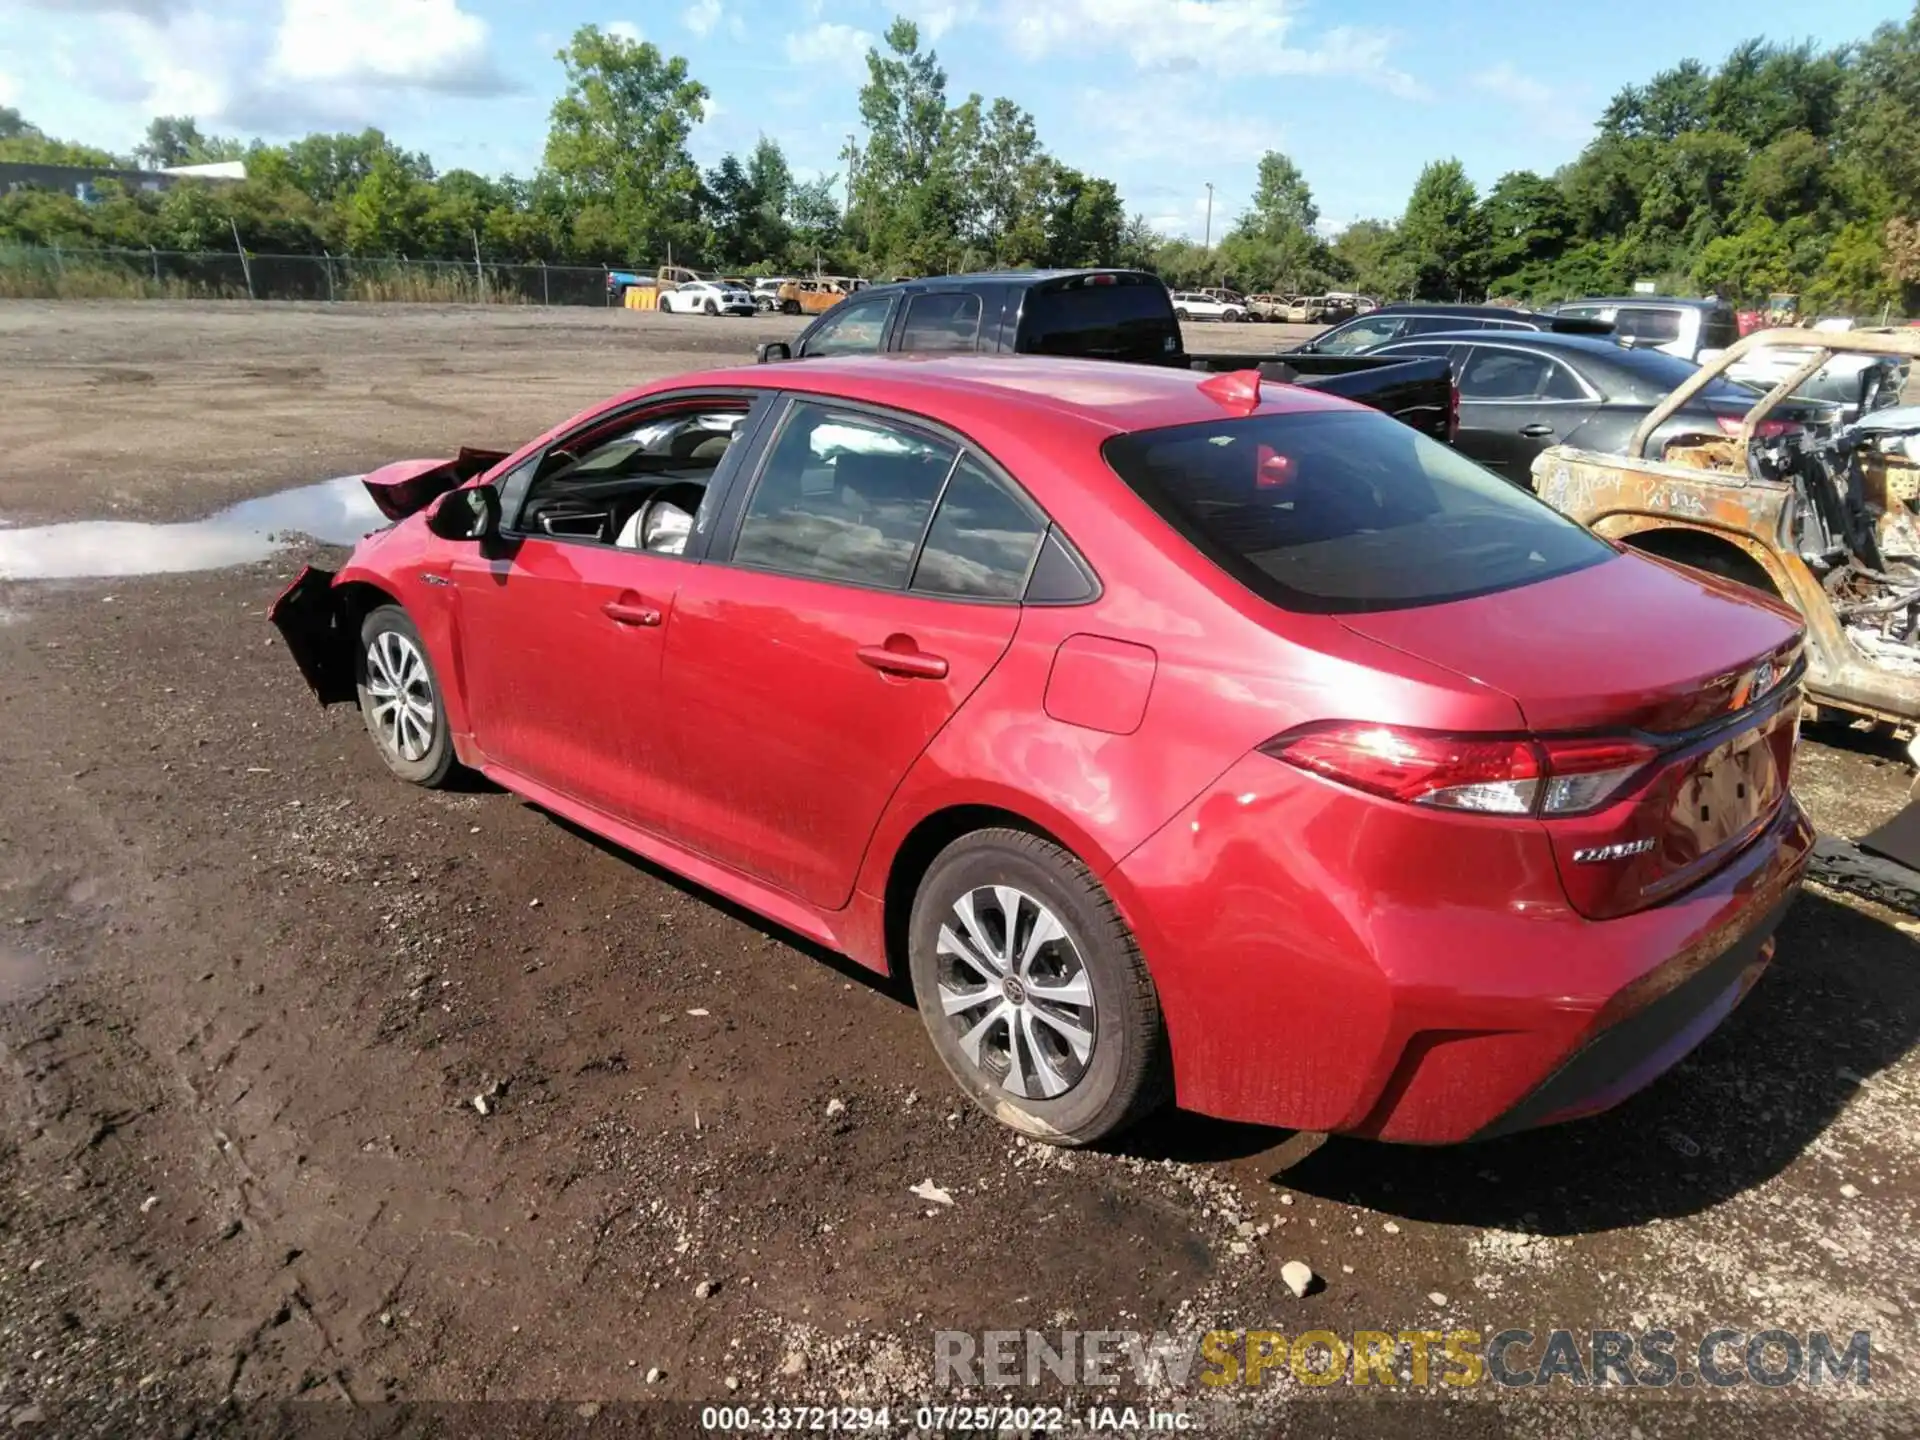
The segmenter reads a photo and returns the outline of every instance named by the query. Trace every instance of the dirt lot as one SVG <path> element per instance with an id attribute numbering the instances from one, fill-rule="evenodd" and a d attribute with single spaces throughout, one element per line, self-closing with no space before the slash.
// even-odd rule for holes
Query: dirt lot
<path id="1" fill-rule="evenodd" d="M 957 1101 L 901 994 L 496 792 L 424 794 L 388 780 L 352 713 L 315 707 L 261 614 L 310 549 L 203 575 L 0 586 L 0 1046 L 0 1418 L 47 1433 L 211 1433 L 221 1401 L 564 1401 L 567 1424 L 589 1427 L 581 1402 L 874 1400 L 954 1402 L 932 1383 L 932 1331 L 989 1329 L 1675 1330 L 1683 1363 L 1707 1330 L 1872 1331 L 1871 1388 L 1594 1391 L 1430 1388 L 1386 1403 L 1277 1376 L 1226 1414 L 1313 1434 L 1913 1433 L 1920 1413 L 1914 1355 L 1920 1185 L 1920 994 L 1908 921 L 1811 889 L 1785 922 L 1776 967 L 1726 1026 L 1676 1072 L 1604 1119 L 1444 1153 L 1333 1142 L 1281 1173 L 1288 1136 L 1171 1114 L 1112 1154 L 1065 1154 L 1015 1140 Z M 514 442 L 623 384 L 732 357 L 796 324 L 559 311 L 0 305 L 0 521 L 196 517 L 232 500 L 466 442 Z M 1804 747 L 1798 787 L 1823 826 L 1854 835 L 1899 807 L 1909 778 L 1896 753 L 1833 735 Z M 1272 346 L 1282 328 L 1206 326 L 1195 347 Z M 1325 1285 L 1294 1300 L 1279 1269 L 1306 1260 Z M 1218 1399 L 1197 1387 L 1159 1402 L 1199 1414 Z M 500 1434 L 507 1411 L 467 1410 L 455 1421 Z M 610 1411 L 627 1414 L 693 1429 L 695 1412 Z M 928 1178 L 952 1193 L 950 1209 L 909 1193 Z"/>

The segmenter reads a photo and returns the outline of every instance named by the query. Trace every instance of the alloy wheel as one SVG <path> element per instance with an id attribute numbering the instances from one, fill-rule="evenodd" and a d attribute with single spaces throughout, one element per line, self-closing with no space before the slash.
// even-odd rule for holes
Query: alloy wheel
<path id="1" fill-rule="evenodd" d="M 366 689 L 372 701 L 370 715 L 375 733 L 381 744 L 401 760 L 411 764 L 423 760 L 433 742 L 436 717 L 433 689 L 425 660 L 413 640 L 395 629 L 380 630 L 368 644 Z"/>
<path id="2" fill-rule="evenodd" d="M 1041 900 L 1011 885 L 992 885 L 965 892 L 954 903 L 937 936 L 939 1006 L 954 1029 L 962 1053 L 984 1076 L 1014 1096 L 1030 1100 L 1053 1100 L 1069 1092 L 1086 1075 L 1097 1031 L 1095 998 L 1091 978 L 1074 943 L 1057 916 Z"/>

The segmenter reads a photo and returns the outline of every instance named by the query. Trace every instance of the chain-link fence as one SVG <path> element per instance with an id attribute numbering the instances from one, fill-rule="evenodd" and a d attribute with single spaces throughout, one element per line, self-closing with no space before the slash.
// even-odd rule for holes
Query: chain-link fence
<path id="1" fill-rule="evenodd" d="M 93 249 L 0 245 L 0 298 L 220 298 L 269 300 L 485 303 L 582 306 L 615 304 L 606 268 L 304 255 L 121 249 Z"/>

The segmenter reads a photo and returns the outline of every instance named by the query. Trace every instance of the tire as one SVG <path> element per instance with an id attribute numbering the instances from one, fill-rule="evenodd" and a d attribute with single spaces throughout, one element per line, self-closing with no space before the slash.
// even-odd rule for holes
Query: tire
<path id="1" fill-rule="evenodd" d="M 389 604 L 374 608 L 362 622 L 356 662 L 356 688 L 363 720 L 381 758 L 398 778 L 429 788 L 440 788 L 449 783 L 456 766 L 441 690 L 416 625 L 400 606 Z M 408 701 L 397 710 L 385 701 L 396 685 Z"/>
<path id="2" fill-rule="evenodd" d="M 717 317 L 719 313 L 719 308 L 717 302 L 710 298 L 705 303 L 705 313 L 711 317 Z"/>
<path id="3" fill-rule="evenodd" d="M 787 315 L 797 315 L 801 313 L 801 306 L 796 300 L 788 299 L 780 302 L 781 312 Z"/>
<path id="4" fill-rule="evenodd" d="M 1177 320 L 1184 322 L 1190 318 L 1187 311 L 1182 308 L 1176 308 L 1175 315 Z"/>
<path id="5" fill-rule="evenodd" d="M 1167 1046 L 1157 995 L 1135 941 L 1105 890 L 1079 860 L 1049 841 L 1019 830 L 991 829 L 965 835 L 940 852 L 919 884 L 909 924 L 909 967 L 921 1015 L 943 1064 L 977 1106 L 1023 1135 L 1061 1146 L 1082 1146 L 1104 1141 L 1160 1106 L 1171 1095 Z M 1013 942 L 1024 949 L 1045 920 L 1059 933 L 1029 954 L 996 964 L 993 951 L 1005 948 L 1007 895 L 1016 913 Z M 980 1000 L 948 1013 L 946 1006 L 977 992 Z M 1041 1004 L 1041 984 L 1064 998 Z"/>

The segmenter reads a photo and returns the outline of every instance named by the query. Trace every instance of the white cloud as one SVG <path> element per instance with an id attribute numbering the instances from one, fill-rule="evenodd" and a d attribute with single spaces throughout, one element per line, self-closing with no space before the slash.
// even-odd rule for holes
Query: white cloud
<path id="1" fill-rule="evenodd" d="M 1479 72 L 1471 77 L 1472 83 L 1478 88 L 1523 106 L 1540 107 L 1551 103 L 1555 97 L 1554 89 L 1541 81 L 1522 74 L 1509 62 L 1503 62 L 1493 67 Z"/>
<path id="2" fill-rule="evenodd" d="M 1584 139 L 1591 128 L 1592 99 L 1581 86 L 1551 85 L 1523 73 L 1505 61 L 1469 76 L 1469 82 L 1474 88 L 1500 99 L 1520 112 L 1531 129 L 1561 140 Z"/>
<path id="3" fill-rule="evenodd" d="M 497 94 L 511 87 L 496 67 L 489 49 L 487 22 L 450 0 L 285 0 L 272 60 L 273 69 L 290 80 L 338 85 L 396 86 L 457 94 Z"/>
<path id="4" fill-rule="evenodd" d="M 936 42 L 957 25 L 975 19 L 978 9 L 976 0 L 898 0 L 893 9 L 917 23 L 923 44 Z"/>
<path id="5" fill-rule="evenodd" d="M 190 8 L 191 0 L 28 0 L 36 8 L 64 13 L 93 14 L 124 14 L 152 21 L 164 20 L 175 14 L 183 13 Z"/>
<path id="6" fill-rule="evenodd" d="M 162 114 L 193 114 L 205 129 L 280 137 L 317 129 L 340 129 L 393 122 L 396 97 L 412 95 L 492 96 L 516 89 L 492 60 L 487 24 L 456 0 L 275 0 L 270 4 L 235 5 L 221 0 L 85 0 L 60 4 L 38 0 L 41 9 L 67 11 L 73 22 L 55 32 L 47 62 L 78 105 L 102 122 L 112 110 L 131 118 Z"/>
<path id="7" fill-rule="evenodd" d="M 1147 168 L 1178 163 L 1181 173 L 1191 173 L 1197 159 L 1222 169 L 1255 162 L 1264 151 L 1279 147 L 1282 137 L 1270 127 L 1248 123 L 1246 116 L 1225 110 L 1195 79 L 1175 75 L 1146 95 L 1137 89 L 1109 90 L 1091 86 L 1075 95 L 1076 132 L 1099 137 L 1101 163 Z M 1194 185 L 1208 178 L 1200 174 Z"/>
<path id="8" fill-rule="evenodd" d="M 19 92 L 18 84 L 10 74 L 0 70 L 0 105 L 12 106 L 17 103 Z"/>
<path id="9" fill-rule="evenodd" d="M 720 0 L 696 0 L 683 11 L 683 24 L 696 35 L 705 36 L 711 33 L 722 18 L 723 8 Z"/>
<path id="10" fill-rule="evenodd" d="M 642 31 L 634 22 L 627 20 L 615 20 L 601 27 L 606 34 L 634 44 L 640 43 L 643 37 Z"/>
<path id="11" fill-rule="evenodd" d="M 1427 92 L 1413 77 L 1390 63 L 1393 35 L 1367 27 L 1339 26 L 1323 31 L 1311 45 L 1295 42 L 1302 0 L 1045 0 L 1002 0 L 1002 19 L 1015 49 L 1032 61 L 1064 47 L 1080 55 L 1093 48 L 1123 49 L 1138 68 L 1175 72 L 1202 71 L 1228 76 L 1281 75 L 1349 75 L 1403 97 L 1416 98 Z"/>
<path id="12" fill-rule="evenodd" d="M 790 33 L 785 39 L 785 52 L 790 62 L 805 67 L 830 68 L 854 76 L 865 75 L 865 53 L 878 43 L 875 36 L 868 31 L 837 22 L 821 22 L 801 31 Z"/>

